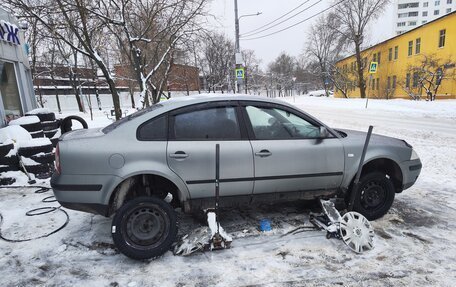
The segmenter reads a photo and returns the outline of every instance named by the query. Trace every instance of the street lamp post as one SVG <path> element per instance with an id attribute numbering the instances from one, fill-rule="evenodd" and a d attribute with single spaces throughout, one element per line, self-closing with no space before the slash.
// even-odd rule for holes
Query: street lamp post
<path id="1" fill-rule="evenodd" d="M 240 49 L 239 39 L 240 37 L 239 20 L 244 17 L 255 16 L 262 14 L 261 12 L 258 12 L 254 14 L 248 14 L 240 16 L 238 16 L 238 5 L 237 0 L 234 0 L 235 12 L 235 59 L 236 69 L 241 68 L 242 68 L 243 62 L 243 61 Z M 239 94 L 242 89 L 241 88 L 242 82 L 242 78 L 237 78 L 237 74 L 236 76 L 236 86 L 235 91 L 236 89 Z M 245 78 L 245 73 L 244 76 Z"/>

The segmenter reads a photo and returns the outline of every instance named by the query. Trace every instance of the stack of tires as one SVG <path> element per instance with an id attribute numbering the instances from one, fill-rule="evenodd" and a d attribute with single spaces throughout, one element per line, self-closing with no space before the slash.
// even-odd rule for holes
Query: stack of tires
<path id="1" fill-rule="evenodd" d="M 41 179 L 48 178 L 51 176 L 54 169 L 54 159 L 53 146 L 51 142 L 48 138 L 36 138 L 29 141 L 21 143 L 18 150 L 18 155 L 24 166 L 26 171 L 35 175 L 35 177 Z"/>
<path id="2" fill-rule="evenodd" d="M 23 142 L 27 142 L 32 140 L 30 133 L 19 125 L 13 125 L 0 129 L 0 185 L 8 185 L 14 183 L 16 175 L 9 172 L 15 172 L 20 170 L 19 158 L 17 152 L 18 143 Z"/>
<path id="3" fill-rule="evenodd" d="M 8 140 L 0 144 L 0 174 L 11 171 L 19 171 L 19 163 L 13 141 Z M 0 185 L 9 185 L 15 182 L 15 178 L 10 177 L 6 176 L 0 176 Z"/>
<path id="4" fill-rule="evenodd" d="M 29 132 L 33 139 L 34 138 L 40 138 L 44 137 L 44 134 L 42 125 L 40 119 L 36 116 L 31 116 L 29 117 L 23 117 L 10 121 L 9 124 L 10 126 L 14 125 L 18 125 L 20 126 Z"/>
<path id="5" fill-rule="evenodd" d="M 26 117 L 38 117 L 41 123 L 42 128 L 43 132 L 43 136 L 50 139 L 54 147 L 57 145 L 59 134 L 60 136 L 59 130 L 60 122 L 56 118 L 54 113 L 44 108 L 40 108 L 42 109 L 37 109 L 30 111 L 26 113 Z"/>

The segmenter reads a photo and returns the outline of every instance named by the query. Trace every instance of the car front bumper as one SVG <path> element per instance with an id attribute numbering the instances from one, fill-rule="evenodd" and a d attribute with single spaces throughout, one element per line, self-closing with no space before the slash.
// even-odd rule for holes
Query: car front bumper
<path id="1" fill-rule="evenodd" d="M 422 164 L 419 158 L 414 160 L 404 161 L 401 165 L 402 170 L 404 174 L 403 175 L 404 179 L 403 181 L 403 185 L 402 189 L 404 190 L 409 188 L 410 187 L 415 183 L 419 176 L 422 168 Z"/>

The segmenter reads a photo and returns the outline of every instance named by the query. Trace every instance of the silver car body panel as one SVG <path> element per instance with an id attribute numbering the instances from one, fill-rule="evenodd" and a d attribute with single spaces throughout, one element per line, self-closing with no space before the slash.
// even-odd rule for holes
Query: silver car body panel
<path id="1" fill-rule="evenodd" d="M 176 185 L 181 203 L 194 199 L 214 196 L 215 162 L 215 143 L 221 144 L 221 196 L 230 196 L 250 195 L 308 190 L 318 190 L 347 189 L 356 174 L 366 134 L 365 132 L 343 130 L 344 136 L 288 103 L 273 99 L 240 95 L 212 95 L 174 99 L 161 103 L 148 112 L 138 116 L 124 119 L 121 125 L 106 133 L 100 129 L 78 130 L 63 135 L 59 141 L 61 174 L 54 174 L 51 181 L 57 201 L 69 203 L 96 204 L 105 206 L 109 205 L 112 194 L 122 181 L 132 176 L 140 174 L 152 174 L 164 177 Z M 137 139 L 137 129 L 143 123 L 158 116 L 180 108 L 219 101 L 230 102 L 231 105 L 247 101 L 249 105 L 268 103 L 287 107 L 311 119 L 316 124 L 327 128 L 332 138 L 320 139 L 307 139 L 273 140 L 265 141 L 244 139 L 237 141 L 141 141 Z M 377 135 L 372 135 L 365 159 L 365 163 L 380 158 L 386 158 L 395 162 L 401 168 L 403 188 L 409 188 L 416 180 L 422 168 L 419 160 L 410 161 L 412 149 L 401 140 Z M 178 151 L 185 151 L 189 155 L 184 160 L 169 157 Z M 267 157 L 254 156 L 264 149 L 270 150 L 271 155 Z"/>
<path id="2" fill-rule="evenodd" d="M 254 153 L 255 169 L 255 185 L 254 194 L 294 191 L 300 191 L 322 189 L 336 189 L 341 183 L 344 169 L 343 148 L 338 138 L 330 138 L 325 140 L 313 139 L 273 140 L 255 140 L 251 141 Z M 261 156 L 260 152 L 265 150 L 271 153 L 267 156 Z"/>
<path id="3" fill-rule="evenodd" d="M 252 149 L 249 140 L 241 140 L 237 141 L 169 141 L 167 152 L 169 166 L 187 185 L 192 198 L 200 198 L 214 196 L 215 184 L 215 145 L 220 143 L 220 196 L 227 196 L 251 194 L 253 190 L 254 172 Z M 171 157 L 178 152 L 185 152 L 188 158 L 175 158 Z"/>

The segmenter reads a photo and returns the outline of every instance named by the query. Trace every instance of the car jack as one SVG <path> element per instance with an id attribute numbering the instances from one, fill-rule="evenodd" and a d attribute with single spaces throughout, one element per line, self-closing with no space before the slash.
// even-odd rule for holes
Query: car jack
<path id="1" fill-rule="evenodd" d="M 310 222 L 318 228 L 326 230 L 327 234 L 327 239 L 333 238 L 340 239 L 352 250 L 357 253 L 362 253 L 373 248 L 374 231 L 369 221 L 364 216 L 359 213 L 351 211 L 346 213 L 342 216 L 335 207 L 334 202 L 329 200 L 320 200 L 320 201 L 324 214 L 310 214 Z"/>
<path id="2" fill-rule="evenodd" d="M 196 229 L 188 234 L 182 237 L 179 243 L 175 245 L 173 253 L 175 255 L 179 255 L 186 256 L 199 251 L 217 250 L 230 248 L 232 240 L 232 237 L 222 228 L 217 220 L 216 215 L 212 210 L 206 212 L 207 218 L 208 226 L 200 227 Z"/>
<path id="3" fill-rule="evenodd" d="M 219 192 L 220 170 L 220 148 L 219 144 L 216 144 L 216 160 L 215 183 L 215 209 L 206 211 L 208 227 L 201 227 L 196 229 L 191 233 L 184 236 L 174 249 L 174 255 L 181 255 L 186 256 L 200 250 L 217 250 L 230 248 L 232 240 L 232 237 L 227 233 L 223 229 L 218 221 Z"/>

